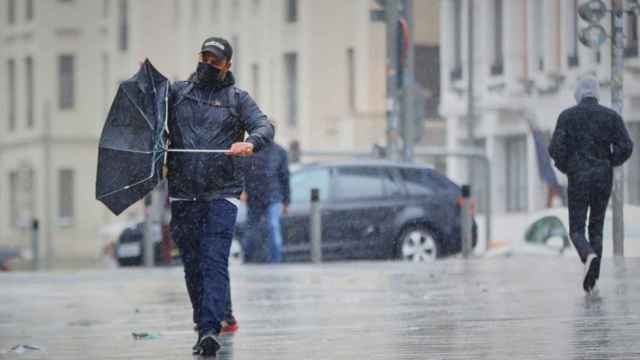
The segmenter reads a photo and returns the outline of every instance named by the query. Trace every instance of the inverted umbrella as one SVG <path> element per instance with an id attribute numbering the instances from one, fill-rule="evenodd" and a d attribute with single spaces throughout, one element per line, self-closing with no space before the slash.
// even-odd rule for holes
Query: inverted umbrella
<path id="1" fill-rule="evenodd" d="M 168 116 L 168 99 L 170 83 L 147 59 L 133 77 L 121 83 L 115 97 L 104 125 L 99 144 L 98 165 L 96 181 L 96 199 L 105 204 L 117 216 L 134 203 L 140 200 L 156 187 L 162 176 L 165 151 L 186 152 L 224 153 L 228 150 L 190 149 L 168 149 L 165 129 Z"/>

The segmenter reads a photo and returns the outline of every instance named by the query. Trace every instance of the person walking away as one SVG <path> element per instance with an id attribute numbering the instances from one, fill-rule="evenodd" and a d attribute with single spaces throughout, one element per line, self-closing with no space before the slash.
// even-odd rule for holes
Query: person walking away
<path id="1" fill-rule="evenodd" d="M 564 111 L 559 115 L 549 148 L 549 152 L 557 168 L 568 177 L 568 197 L 570 237 L 584 266 L 582 285 L 585 292 L 590 293 L 594 288 L 599 277 L 602 253 L 603 228 L 607 206 L 611 194 L 613 177 L 613 167 L 621 166 L 632 154 L 633 144 L 621 117 L 613 110 L 599 104 L 599 82 L 594 76 L 588 76 L 578 80 L 575 92 L 575 98 L 578 104 Z M 585 234 L 587 211 L 589 211 L 588 228 L 588 241 Z"/>
<path id="2" fill-rule="evenodd" d="M 263 239 L 267 239 L 268 249 L 267 261 L 274 263 L 282 262 L 283 242 L 280 219 L 281 214 L 287 214 L 290 200 L 290 184 L 287 151 L 277 143 L 272 143 L 259 153 L 243 160 L 243 169 L 245 176 L 245 189 L 247 196 L 247 228 L 245 240 L 245 247 L 247 251 L 247 260 L 255 261 L 257 257 L 257 250 Z M 262 224 L 264 219 L 266 223 L 266 235 Z"/>
<path id="3" fill-rule="evenodd" d="M 198 338 L 193 353 L 211 357 L 221 348 L 217 338 L 220 332 L 229 295 L 228 259 L 237 213 L 236 203 L 243 188 L 242 179 L 236 168 L 234 157 L 251 155 L 258 152 L 273 140 L 274 127 L 247 92 L 235 87 L 234 75 L 230 70 L 233 51 L 227 40 L 217 37 L 205 39 L 202 45 L 195 80 L 175 82 L 171 87 L 168 129 L 171 149 L 201 150 L 206 149 L 228 149 L 226 153 L 188 152 L 171 152 L 167 159 L 169 192 L 172 216 L 171 225 L 172 236 L 180 250 L 184 266 L 186 285 L 193 310 L 193 321 L 197 324 Z"/>

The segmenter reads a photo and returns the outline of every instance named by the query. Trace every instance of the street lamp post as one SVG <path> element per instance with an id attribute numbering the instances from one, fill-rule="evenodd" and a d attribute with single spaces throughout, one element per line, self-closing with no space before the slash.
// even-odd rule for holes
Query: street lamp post
<path id="1" fill-rule="evenodd" d="M 611 41 L 611 106 L 622 117 L 624 100 L 623 87 L 624 51 L 623 16 L 625 12 L 640 13 L 640 5 L 637 0 L 627 0 L 629 7 L 625 8 L 625 0 L 612 0 L 612 6 L 610 10 L 602 0 L 590 0 L 579 7 L 578 12 L 581 18 L 588 22 L 588 26 L 581 30 L 580 41 L 586 46 L 592 48 L 598 48 L 604 44 L 609 37 Z M 623 215 L 624 193 L 624 171 L 622 167 L 616 167 L 614 171 L 614 176 L 612 194 L 613 226 L 613 252 L 615 256 L 624 256 L 624 219 Z M 600 22 L 606 17 L 607 13 L 611 13 L 611 32 L 610 37 Z"/>

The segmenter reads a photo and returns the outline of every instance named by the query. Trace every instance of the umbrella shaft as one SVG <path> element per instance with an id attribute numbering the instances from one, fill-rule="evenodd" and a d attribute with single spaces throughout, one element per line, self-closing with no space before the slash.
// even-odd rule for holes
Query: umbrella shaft
<path id="1" fill-rule="evenodd" d="M 166 149 L 167 152 L 180 152 L 199 153 L 226 153 L 230 150 L 218 149 Z"/>

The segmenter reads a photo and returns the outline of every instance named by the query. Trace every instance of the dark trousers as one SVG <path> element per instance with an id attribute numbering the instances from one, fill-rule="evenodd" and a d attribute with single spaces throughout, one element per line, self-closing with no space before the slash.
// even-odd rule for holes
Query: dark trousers
<path id="1" fill-rule="evenodd" d="M 612 188 L 613 170 L 608 166 L 594 166 L 589 169 L 569 175 L 568 193 L 570 236 L 583 264 L 590 253 L 598 257 L 596 264 L 596 273 L 599 277 L 602 252 L 603 230 L 605 215 Z M 588 209 L 589 210 L 588 229 L 589 236 L 588 241 L 585 235 L 586 222 Z"/>
<path id="2" fill-rule="evenodd" d="M 228 268 L 228 260 L 235 224 L 237 212 L 237 207 L 225 199 L 217 199 L 212 201 L 175 201 L 171 203 L 172 217 L 171 224 L 172 236 L 180 250 L 184 267 L 186 284 L 193 310 L 193 320 L 202 334 L 213 330 L 217 335 L 221 327 L 220 323 L 225 317 L 225 313 L 230 311 L 230 294 Z"/>

